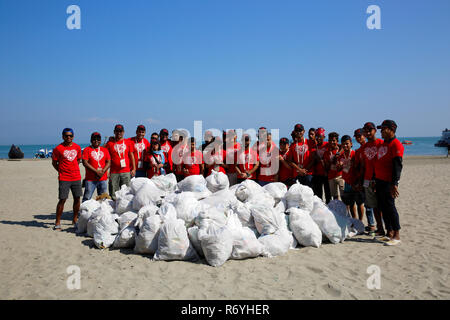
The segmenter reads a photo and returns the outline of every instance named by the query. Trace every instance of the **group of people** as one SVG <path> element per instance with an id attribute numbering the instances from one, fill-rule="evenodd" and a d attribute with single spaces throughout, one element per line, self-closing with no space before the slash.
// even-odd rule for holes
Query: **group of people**
<path id="1" fill-rule="evenodd" d="M 170 140 L 168 129 L 152 133 L 149 141 L 145 138 L 146 128 L 142 125 L 137 126 L 136 136 L 124 139 L 124 127 L 119 124 L 114 127 L 114 135 L 101 147 L 101 133 L 95 132 L 91 134 L 91 144 L 82 151 L 79 145 L 73 142 L 73 129 L 65 128 L 62 134 L 64 142 L 55 148 L 52 156 L 54 168 L 59 172 L 59 201 L 57 207 L 55 229 L 61 230 L 60 219 L 70 188 L 74 198 L 73 223 L 76 223 L 82 195 L 84 201 L 91 199 L 96 189 L 99 195 L 108 191 L 113 200 L 121 185 L 129 185 L 132 177 L 149 177 L 174 173 L 178 182 L 190 175 L 210 175 L 213 170 L 227 174 L 231 186 L 251 178 L 262 186 L 272 182 L 282 182 L 288 187 L 297 182 L 311 187 L 315 194 L 327 203 L 333 199 L 343 200 L 353 217 L 362 220 L 366 214 L 368 232 L 387 245 L 396 245 L 400 243 L 400 230 L 399 217 L 394 201 L 399 196 L 398 185 L 402 169 L 403 145 L 396 137 L 397 124 L 392 120 L 385 120 L 379 127 L 370 121 L 354 131 L 354 137 L 360 147 L 353 151 L 352 137 L 345 135 L 340 138 L 338 133 L 330 132 L 326 137 L 325 128 L 310 128 L 306 139 L 304 126 L 296 123 L 291 134 L 291 141 L 285 137 L 281 138 L 278 145 L 273 141 L 271 133 L 264 127 L 259 128 L 256 142 L 252 144 L 250 135 L 243 134 L 239 143 L 235 130 L 224 131 L 222 136 L 215 136 L 209 131 L 205 131 L 204 142 L 198 149 L 195 138 L 189 138 L 186 132 L 173 130 Z M 83 183 L 85 190 L 83 195 L 79 164 L 82 160 L 86 173 Z M 382 140 L 376 137 L 377 129 L 381 130 Z"/>

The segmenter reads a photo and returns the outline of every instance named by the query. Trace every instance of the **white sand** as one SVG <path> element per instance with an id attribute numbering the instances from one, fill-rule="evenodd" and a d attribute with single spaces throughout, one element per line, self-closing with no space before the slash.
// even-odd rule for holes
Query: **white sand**
<path id="1" fill-rule="evenodd" d="M 241 261 L 227 261 L 222 267 L 214 268 L 202 261 L 197 263 L 183 262 L 155 262 L 144 256 L 135 254 L 130 250 L 119 250 L 103 251 L 95 248 L 90 238 L 75 235 L 70 225 L 72 213 L 63 213 L 62 232 L 53 231 L 57 194 L 57 175 L 49 160 L 11 161 L 0 160 L 1 186 L 0 229 L 1 266 L 0 271 L 0 299 L 381 299 L 450 299 L 450 291 L 450 159 L 431 157 L 411 157 L 406 160 L 400 187 L 400 197 L 397 202 L 402 228 L 401 234 L 403 243 L 397 247 L 388 247 L 370 241 L 368 236 L 358 236 L 361 241 L 351 240 L 338 245 L 325 244 L 320 248 L 303 248 L 275 258 L 260 258 Z M 67 277 L 66 268 L 74 264 L 81 268 L 81 290 L 68 290 L 66 284 Z M 365 284 L 369 275 L 366 271 L 369 265 L 378 265 L 381 271 L 381 289 L 369 290 Z M 71 211 L 72 201 L 70 197 L 64 211 Z"/>

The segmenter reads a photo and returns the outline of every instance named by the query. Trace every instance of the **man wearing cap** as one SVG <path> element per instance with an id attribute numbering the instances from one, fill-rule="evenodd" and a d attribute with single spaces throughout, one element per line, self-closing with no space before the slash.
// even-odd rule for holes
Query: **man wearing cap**
<path id="1" fill-rule="evenodd" d="M 398 185 L 400 178 L 403 165 L 402 160 L 404 152 L 404 146 L 396 137 L 397 124 L 392 120 L 386 120 L 376 128 L 381 129 L 381 133 L 384 140 L 382 144 L 378 146 L 377 157 L 374 167 L 375 175 L 376 193 L 379 207 L 383 214 L 383 218 L 388 236 L 379 240 L 386 241 L 385 244 L 391 246 L 400 244 L 400 229 L 399 216 L 395 204 L 395 199 L 399 196 Z"/>
<path id="2" fill-rule="evenodd" d="M 359 197 L 362 198 L 365 204 L 365 192 L 363 186 L 363 168 L 362 168 L 364 160 L 363 155 L 363 150 L 366 143 L 366 139 L 363 133 L 363 129 L 359 128 L 354 131 L 354 136 L 356 140 L 360 145 L 360 148 L 355 150 L 355 160 L 353 164 L 353 168 L 354 178 L 355 183 L 354 187 L 357 192 L 359 192 Z M 364 216 L 364 211 L 367 218 L 367 222 L 366 231 L 373 232 L 376 230 L 374 217 L 373 213 L 373 209 L 364 205 L 359 208 L 362 216 Z"/>
<path id="3" fill-rule="evenodd" d="M 293 168 L 293 176 L 302 184 L 307 186 L 312 187 L 311 181 L 312 179 L 311 171 L 309 170 L 312 166 L 311 155 L 308 145 L 308 140 L 304 138 L 305 131 L 302 124 L 296 124 L 294 127 L 294 134 L 295 140 L 290 147 L 289 156 L 289 160 L 290 164 Z"/>
<path id="4" fill-rule="evenodd" d="M 382 212 L 379 210 L 377 198 L 375 191 L 374 170 L 374 165 L 377 160 L 377 156 L 378 146 L 383 143 L 383 140 L 376 138 L 376 125 L 372 122 L 366 122 L 363 127 L 363 133 L 367 140 L 367 141 L 362 148 L 362 156 L 363 160 L 361 168 L 362 170 L 361 176 L 363 181 L 363 185 L 365 192 L 365 206 L 368 208 L 372 208 L 375 218 L 377 226 L 377 230 L 371 235 L 380 236 L 384 236 L 385 234 L 382 218 Z"/>
<path id="5" fill-rule="evenodd" d="M 144 167 L 144 151 L 150 147 L 150 143 L 145 137 L 146 129 L 144 125 L 138 125 L 136 132 L 136 136 L 128 139 L 134 144 L 134 150 L 133 154 L 135 161 L 136 172 L 135 177 L 146 177 L 146 171 Z"/>
<path id="6" fill-rule="evenodd" d="M 103 193 L 107 193 L 108 189 L 107 182 L 108 176 L 107 172 L 110 167 L 111 160 L 109 152 L 105 147 L 100 146 L 101 142 L 101 134 L 95 131 L 91 136 L 91 145 L 87 147 L 83 150 L 82 160 L 86 171 L 85 176 L 85 190 L 82 201 L 90 200 L 95 190 L 97 189 L 97 195 L 102 195 Z"/>
<path id="7" fill-rule="evenodd" d="M 178 183 L 179 182 L 184 179 L 183 160 L 184 154 L 189 152 L 189 148 L 187 145 L 187 133 L 181 130 L 172 130 L 172 136 L 171 140 L 172 144 L 172 148 L 170 150 L 168 157 L 169 162 L 172 162 L 172 171 L 175 175 Z"/>
<path id="8" fill-rule="evenodd" d="M 173 163 L 171 155 L 172 155 L 172 150 L 175 145 L 174 143 L 169 140 L 169 133 L 167 129 L 164 128 L 160 130 L 159 138 L 160 140 L 161 149 L 164 153 L 164 154 L 166 161 L 166 165 L 165 169 L 167 173 L 173 171 Z M 173 138 L 173 134 L 172 132 L 172 136 Z"/>
<path id="9" fill-rule="evenodd" d="M 183 168 L 183 172 L 185 177 L 193 175 L 203 175 L 204 171 L 204 167 L 203 155 L 201 151 L 196 149 L 196 142 L 194 136 L 189 139 L 190 142 L 189 147 L 190 152 L 185 152 L 183 156 L 182 166 Z"/>
<path id="10" fill-rule="evenodd" d="M 328 180 L 328 175 L 325 167 L 324 156 L 325 152 L 328 150 L 328 143 L 325 139 L 325 129 L 320 127 L 316 129 L 315 135 L 316 143 L 316 148 L 312 154 L 312 158 L 314 162 L 314 170 L 312 180 L 312 188 L 315 195 L 322 199 L 323 197 L 323 193 L 325 193 L 325 202 L 328 203 L 331 201 L 331 195 L 330 188 Z"/>
<path id="11" fill-rule="evenodd" d="M 288 159 L 289 151 L 289 139 L 285 137 L 284 137 L 280 139 L 279 144 L 279 162 L 278 181 L 283 183 L 288 187 L 292 186 L 293 181 L 292 172 L 292 168 L 287 160 Z"/>
<path id="12" fill-rule="evenodd" d="M 74 133 L 71 128 L 65 128 L 62 133 L 62 137 L 64 141 L 53 150 L 52 159 L 52 165 L 58 173 L 59 187 L 59 200 L 56 209 L 56 220 L 54 230 L 61 230 L 60 222 L 65 202 L 69 194 L 70 189 L 74 200 L 73 205 L 73 216 L 72 225 L 77 222 L 80 205 L 80 199 L 82 195 L 81 176 L 79 166 L 82 156 L 81 149 L 79 145 L 73 142 Z"/>
<path id="13" fill-rule="evenodd" d="M 109 185 L 109 192 L 112 199 L 116 201 L 115 192 L 119 190 L 123 184 L 129 185 L 131 178 L 135 176 L 136 169 L 136 165 L 133 153 L 134 151 L 134 144 L 129 140 L 123 138 L 124 134 L 124 128 L 121 124 L 115 125 L 114 132 L 115 136 L 106 145 L 111 157 L 111 161 Z"/>

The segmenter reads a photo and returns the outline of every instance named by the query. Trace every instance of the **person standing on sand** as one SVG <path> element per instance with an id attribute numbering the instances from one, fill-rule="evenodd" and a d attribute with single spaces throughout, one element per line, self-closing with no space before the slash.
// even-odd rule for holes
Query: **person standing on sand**
<path id="1" fill-rule="evenodd" d="M 308 139 L 303 138 L 305 132 L 303 124 L 295 124 L 293 133 L 294 141 L 290 146 L 289 155 L 288 161 L 293 169 L 293 173 L 294 179 L 299 181 L 299 183 L 312 187 L 312 173 L 310 170 L 313 164 L 311 154 L 308 145 Z"/>
<path id="2" fill-rule="evenodd" d="M 56 209 L 56 218 L 54 230 L 61 230 L 60 222 L 65 202 L 68 197 L 70 188 L 74 200 L 73 205 L 73 217 L 72 224 L 75 225 L 77 221 L 80 205 L 80 199 L 82 195 L 81 176 L 79 166 L 82 156 L 81 149 L 79 145 L 73 142 L 74 133 L 71 128 L 65 128 L 62 133 L 63 143 L 59 144 L 53 151 L 52 158 L 52 165 L 58 173 L 59 185 L 59 200 Z"/>
<path id="3" fill-rule="evenodd" d="M 136 136 L 128 139 L 134 144 L 134 150 L 133 154 L 135 161 L 136 174 L 134 175 L 137 177 L 146 177 L 147 173 L 144 167 L 144 151 L 150 147 L 150 142 L 145 138 L 146 130 L 145 125 L 138 125 L 136 131 Z"/>
<path id="4" fill-rule="evenodd" d="M 314 163 L 314 167 L 312 181 L 312 188 L 315 195 L 322 199 L 323 197 L 323 193 L 325 193 L 325 203 L 329 203 L 331 200 L 331 194 L 328 179 L 328 174 L 325 168 L 324 155 L 329 147 L 327 141 L 324 141 L 325 137 L 325 129 L 320 127 L 316 130 L 315 134 L 316 144 L 316 148 L 312 152 L 312 156 Z"/>
<path id="5" fill-rule="evenodd" d="M 399 216 L 395 204 L 395 199 L 399 196 L 398 185 L 400 178 L 403 165 L 402 160 L 404 152 L 404 146 L 396 137 L 397 124 L 392 120 L 386 120 L 376 128 L 381 129 L 381 133 L 384 140 L 382 144 L 378 146 L 377 155 L 377 160 L 374 165 L 376 193 L 379 207 L 383 214 L 383 218 L 388 236 L 378 239 L 381 241 L 385 241 L 385 245 L 393 246 L 400 244 L 400 229 Z"/>
<path id="6" fill-rule="evenodd" d="M 105 147 L 109 151 L 111 158 L 111 164 L 109 184 L 109 192 L 112 199 L 116 200 L 115 194 L 124 184 L 128 186 L 131 180 L 131 178 L 135 176 L 136 166 L 133 153 L 134 151 L 134 144 L 129 140 L 124 138 L 124 127 L 119 124 L 115 126 L 114 131 L 115 137 L 107 143 Z"/>
<path id="7" fill-rule="evenodd" d="M 85 190 L 82 201 L 83 202 L 91 199 L 96 188 L 98 196 L 99 196 L 108 191 L 107 181 L 108 177 L 108 172 L 111 162 L 109 151 L 105 147 L 101 147 L 101 134 L 95 131 L 91 136 L 91 146 L 86 147 L 83 151 L 82 160 L 86 171 L 85 176 Z"/>

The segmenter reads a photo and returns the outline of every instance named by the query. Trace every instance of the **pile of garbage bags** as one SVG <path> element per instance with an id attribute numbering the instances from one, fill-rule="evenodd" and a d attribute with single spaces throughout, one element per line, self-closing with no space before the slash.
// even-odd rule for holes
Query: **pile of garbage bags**
<path id="1" fill-rule="evenodd" d="M 288 189 L 283 183 L 271 183 L 263 187 L 251 180 L 246 180 L 230 188 L 227 176 L 220 172 L 213 171 L 206 179 L 200 175 L 189 176 L 177 183 L 175 175 L 155 176 L 151 178 L 133 178 L 128 187 L 124 185 L 115 194 L 116 200 L 89 200 L 82 203 L 76 232 L 93 238 L 95 246 L 101 249 L 129 248 L 138 254 L 151 255 L 154 260 L 179 260 L 194 261 L 204 258 L 210 266 L 220 266 L 230 259 L 244 259 L 258 257 L 274 257 L 285 254 L 298 246 L 319 248 L 325 238 L 332 243 L 340 243 L 349 237 L 364 232 L 364 225 L 358 220 L 352 219 L 347 215 L 346 206 L 340 201 L 334 200 L 327 205 L 320 199 L 314 195 L 312 189 L 297 182 Z"/>

